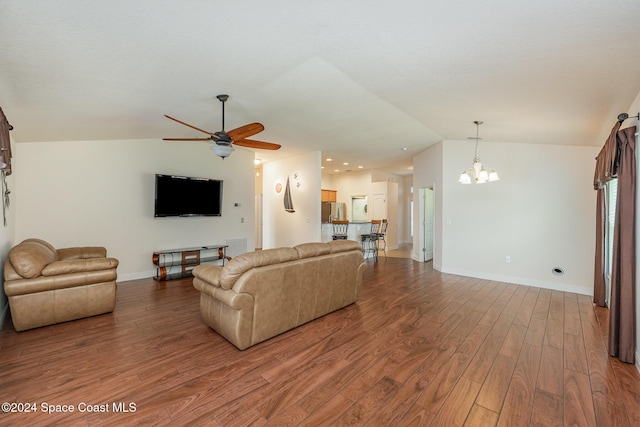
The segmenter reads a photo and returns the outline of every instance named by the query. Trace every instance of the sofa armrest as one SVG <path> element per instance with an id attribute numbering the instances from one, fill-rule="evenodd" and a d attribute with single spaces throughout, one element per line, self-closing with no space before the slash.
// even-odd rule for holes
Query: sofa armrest
<path id="1" fill-rule="evenodd" d="M 196 277 L 194 277 L 193 286 L 202 293 L 211 297 L 235 310 L 251 309 L 254 304 L 254 300 L 253 296 L 247 293 L 238 293 L 231 289 L 224 289 L 218 286 L 213 286 L 206 282 Z"/>
<path id="2" fill-rule="evenodd" d="M 51 276 L 82 272 L 86 272 L 112 269 L 117 267 L 119 263 L 117 259 L 113 258 L 90 258 L 88 259 L 72 259 L 54 262 L 49 264 L 43 268 L 41 274 L 44 276 Z"/>
<path id="3" fill-rule="evenodd" d="M 102 247 L 72 247 L 70 248 L 62 248 L 57 250 L 58 258 L 60 260 L 87 259 L 92 258 L 105 258 L 107 253 L 106 248 Z"/>
<path id="4" fill-rule="evenodd" d="M 201 264 L 194 268 L 192 271 L 193 276 L 198 278 L 210 285 L 216 287 L 220 287 L 220 276 L 222 272 L 222 268 L 221 266 L 206 264 Z"/>

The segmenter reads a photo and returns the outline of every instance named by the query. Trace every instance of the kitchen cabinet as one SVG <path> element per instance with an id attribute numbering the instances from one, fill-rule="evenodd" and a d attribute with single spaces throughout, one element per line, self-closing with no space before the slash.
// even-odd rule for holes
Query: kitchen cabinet
<path id="1" fill-rule="evenodd" d="M 333 190 L 328 190 L 322 189 L 321 192 L 321 201 L 324 202 L 334 202 L 338 201 L 336 199 L 337 191 Z"/>

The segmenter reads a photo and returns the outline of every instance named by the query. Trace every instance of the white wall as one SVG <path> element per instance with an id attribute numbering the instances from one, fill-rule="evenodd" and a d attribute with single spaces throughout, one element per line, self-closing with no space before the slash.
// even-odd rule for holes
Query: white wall
<path id="1" fill-rule="evenodd" d="M 348 172 L 331 175 L 331 183 L 336 192 L 337 202 L 342 202 L 346 204 L 347 208 L 347 217 L 350 221 L 352 218 L 351 196 L 367 196 L 369 203 L 372 199 L 373 193 L 371 190 L 371 171 L 359 171 L 357 172 Z"/>
<path id="2" fill-rule="evenodd" d="M 461 172 L 472 164 L 474 147 L 469 141 L 445 141 L 428 148 L 414 158 L 414 259 L 422 261 L 419 189 L 433 186 L 435 191 L 435 210 L 434 267 L 444 272 L 588 294 L 592 294 L 593 278 L 593 242 L 595 226 L 595 193 L 592 188 L 594 159 L 599 149 L 595 147 L 579 147 L 482 142 L 480 156 L 485 165 L 495 168 L 502 178 L 499 182 L 482 185 L 461 185 L 457 181 Z M 552 267 L 561 267 L 566 271 L 562 277 L 551 274 Z M 511 256 L 511 263 L 505 263 L 506 256 Z"/>
<path id="3" fill-rule="evenodd" d="M 288 247 L 307 242 L 321 242 L 321 152 L 313 152 L 308 154 L 284 160 L 265 163 L 263 169 L 263 248 Z M 289 177 L 292 201 L 295 212 L 291 213 L 284 211 L 284 196 L 287 177 Z M 278 183 L 282 186 L 281 192 L 277 193 L 275 188 Z"/>
<path id="4" fill-rule="evenodd" d="M 332 179 L 332 175 L 331 175 L 323 173 L 321 175 L 321 189 L 334 190 Z"/>
<path id="5" fill-rule="evenodd" d="M 461 185 L 457 181 L 461 171 L 472 164 L 474 146 L 468 141 L 445 141 L 443 155 L 443 248 L 442 271 L 451 273 L 588 294 L 593 293 L 593 280 L 595 213 L 595 192 L 592 185 L 595 159 L 600 148 L 526 144 L 481 142 L 480 157 L 484 164 L 497 170 L 501 178 L 498 182 L 481 185 Z M 566 272 L 560 277 L 551 273 L 554 267 L 561 267 Z M 511 257 L 510 264 L 505 261 L 507 256 Z"/>
<path id="6" fill-rule="evenodd" d="M 109 255 L 119 259 L 119 281 L 154 276 L 155 270 L 152 261 L 152 253 L 157 250 L 198 246 L 222 243 L 227 239 L 247 237 L 249 249 L 254 246 L 254 153 L 247 150 L 237 149 L 228 159 L 220 159 L 209 148 L 209 144 L 196 143 L 169 142 L 153 140 L 86 141 L 27 143 L 15 143 L 15 194 L 16 215 L 15 242 L 31 237 L 42 238 L 57 247 L 92 245 L 106 246 Z M 221 217 L 173 218 L 153 218 L 155 173 L 223 179 L 223 209 Z"/>

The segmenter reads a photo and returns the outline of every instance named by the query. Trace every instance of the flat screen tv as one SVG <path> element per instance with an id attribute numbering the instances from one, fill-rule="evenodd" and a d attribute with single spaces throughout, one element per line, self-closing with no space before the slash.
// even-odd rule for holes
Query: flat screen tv
<path id="1" fill-rule="evenodd" d="M 181 216 L 185 217 L 198 216 L 221 216 L 223 187 L 223 180 L 156 174 L 155 185 L 155 200 L 154 217 L 163 217 Z"/>

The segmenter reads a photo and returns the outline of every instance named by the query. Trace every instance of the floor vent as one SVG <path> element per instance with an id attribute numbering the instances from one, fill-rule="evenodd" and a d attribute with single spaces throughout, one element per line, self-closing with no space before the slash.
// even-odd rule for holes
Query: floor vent
<path id="1" fill-rule="evenodd" d="M 226 257 L 234 257 L 247 252 L 248 240 L 247 238 L 237 238 L 235 239 L 226 239 L 225 244 L 229 246 L 226 250 Z"/>

